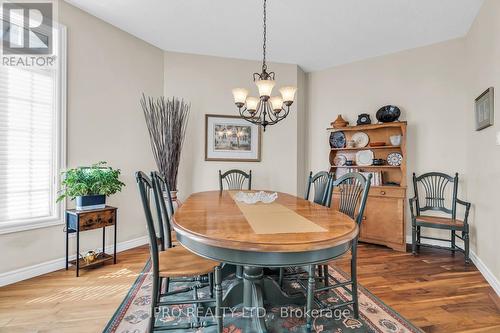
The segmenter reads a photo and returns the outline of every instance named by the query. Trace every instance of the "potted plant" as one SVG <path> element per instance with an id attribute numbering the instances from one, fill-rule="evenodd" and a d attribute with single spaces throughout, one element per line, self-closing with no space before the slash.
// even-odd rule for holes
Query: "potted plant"
<path id="1" fill-rule="evenodd" d="M 150 136 L 150 140 L 154 157 L 159 171 L 166 181 L 171 192 L 174 209 L 180 205 L 177 195 L 178 190 L 177 185 L 177 178 L 181 152 L 186 132 L 190 108 L 190 104 L 176 98 L 166 99 L 162 96 L 158 98 L 147 97 L 143 94 L 140 101 L 144 114 L 147 126 Z"/>
<path id="2" fill-rule="evenodd" d="M 114 194 L 120 191 L 125 184 L 119 180 L 120 170 L 111 168 L 106 166 L 107 162 L 99 162 L 89 167 L 79 167 L 67 170 L 63 172 L 64 178 L 62 182 L 63 187 L 62 194 L 58 197 L 57 202 L 67 198 L 72 200 L 76 199 L 76 210 L 82 210 L 97 209 L 105 207 L 106 196 Z"/>

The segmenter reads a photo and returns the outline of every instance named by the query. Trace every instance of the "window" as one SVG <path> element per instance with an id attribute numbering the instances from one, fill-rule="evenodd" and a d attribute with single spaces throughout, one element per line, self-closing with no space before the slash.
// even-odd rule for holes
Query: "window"
<path id="1" fill-rule="evenodd" d="M 64 160 L 65 86 L 65 28 L 59 27 L 55 29 L 54 48 L 58 65 L 51 68 L 0 65 L 0 233 L 10 232 L 57 224 L 63 222 L 62 205 L 56 203 L 59 187 L 60 170 L 64 167 Z"/>

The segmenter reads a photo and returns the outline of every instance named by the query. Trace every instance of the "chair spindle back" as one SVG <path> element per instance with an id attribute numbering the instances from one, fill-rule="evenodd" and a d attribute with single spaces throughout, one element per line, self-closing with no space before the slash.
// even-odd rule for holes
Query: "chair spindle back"
<path id="1" fill-rule="evenodd" d="M 142 171 L 138 171 L 135 175 L 139 190 L 141 200 L 144 212 L 147 225 L 150 247 L 150 251 L 152 263 L 152 267 L 154 276 L 158 276 L 159 272 L 159 267 L 158 244 L 154 221 L 150 205 L 150 197 L 153 190 L 153 184 L 150 178 Z"/>
<path id="2" fill-rule="evenodd" d="M 171 229 L 171 215 L 170 215 L 173 211 L 173 206 L 169 187 L 164 177 L 162 177 L 160 173 L 154 170 L 151 174 L 151 178 L 154 190 L 154 195 L 158 218 L 159 218 L 159 225 L 161 237 L 161 250 L 164 250 L 168 248 L 172 247 Z M 167 198 L 164 196 L 167 195 Z"/>
<path id="3" fill-rule="evenodd" d="M 219 169 L 219 179 L 220 191 L 224 191 L 224 182 L 227 190 L 243 190 L 244 184 L 247 179 L 248 182 L 248 190 L 251 190 L 251 185 L 252 171 L 250 170 L 248 174 L 245 172 L 237 169 L 233 169 L 223 173 Z"/>
<path id="4" fill-rule="evenodd" d="M 327 200 L 330 202 L 334 188 L 338 188 L 339 198 L 339 211 L 355 219 L 359 226 L 361 225 L 370 187 L 372 175 L 370 174 L 365 178 L 362 174 L 355 172 L 347 173 L 331 183 Z"/>
<path id="5" fill-rule="evenodd" d="M 454 177 L 440 172 L 431 172 L 417 176 L 413 172 L 413 181 L 416 203 L 417 215 L 420 215 L 420 212 L 429 210 L 436 211 L 440 211 L 446 213 L 451 214 L 453 219 L 456 217 L 456 212 L 458 184 L 458 173 L 456 173 Z M 447 199 L 447 195 L 450 191 L 449 186 L 452 186 L 451 191 L 451 207 L 446 207 Z M 419 186 L 424 191 L 422 199 L 425 201 L 425 205 L 422 206 L 419 198 Z"/>
<path id="6" fill-rule="evenodd" d="M 331 173 L 325 171 L 321 171 L 313 175 L 313 172 L 311 171 L 308 178 L 308 182 L 304 199 L 309 200 L 310 193 L 311 191 L 311 187 L 314 187 L 314 191 L 313 202 L 325 206 L 327 205 L 328 189 L 333 176 Z"/>

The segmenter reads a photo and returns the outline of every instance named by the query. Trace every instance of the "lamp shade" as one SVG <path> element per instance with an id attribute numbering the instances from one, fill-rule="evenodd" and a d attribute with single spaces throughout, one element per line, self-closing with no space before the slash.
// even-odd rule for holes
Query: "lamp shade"
<path id="1" fill-rule="evenodd" d="M 292 86 L 285 86 L 279 89 L 279 90 L 282 96 L 283 101 L 286 102 L 292 102 L 294 101 L 295 93 L 297 89 L 296 87 Z"/>
<path id="2" fill-rule="evenodd" d="M 255 111 L 257 108 L 258 102 L 259 104 L 260 99 L 256 97 L 247 97 L 246 101 L 247 109 L 250 111 Z"/>
<path id="3" fill-rule="evenodd" d="M 245 102 L 248 95 L 248 90 L 243 88 L 234 88 L 236 89 L 232 89 L 233 96 L 235 104 L 240 104 L 241 106 L 244 105 Z"/>
<path id="4" fill-rule="evenodd" d="M 274 111 L 281 111 L 283 105 L 283 101 L 281 97 L 279 96 L 274 96 L 270 98 L 270 102 Z"/>
<path id="5" fill-rule="evenodd" d="M 271 96 L 272 90 L 275 85 L 275 81 L 273 80 L 258 80 L 255 82 L 258 88 L 259 94 L 262 98 L 262 96 L 267 96 L 267 97 Z"/>

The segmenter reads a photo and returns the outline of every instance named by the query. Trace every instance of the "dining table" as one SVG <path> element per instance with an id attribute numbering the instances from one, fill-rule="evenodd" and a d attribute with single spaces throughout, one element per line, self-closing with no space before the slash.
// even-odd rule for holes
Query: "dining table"
<path id="1" fill-rule="evenodd" d="M 326 263 L 340 256 L 348 251 L 359 232 L 358 226 L 352 218 L 336 210 L 325 207 L 293 195 L 277 192 L 277 198 L 272 203 L 245 203 L 236 199 L 237 191 L 208 191 L 195 193 L 189 196 L 173 215 L 172 225 L 179 243 L 197 255 L 220 262 L 227 266 L 240 267 L 242 272 L 224 292 L 223 299 L 223 306 L 235 307 L 240 306 L 244 309 L 256 310 L 251 317 L 258 332 L 267 332 L 265 318 L 258 312 L 266 306 L 304 305 L 307 299 L 303 293 L 289 294 L 284 291 L 276 279 L 266 274 L 266 270 L 279 268 L 308 266 Z"/>

